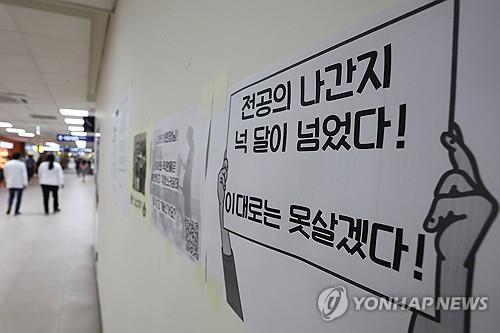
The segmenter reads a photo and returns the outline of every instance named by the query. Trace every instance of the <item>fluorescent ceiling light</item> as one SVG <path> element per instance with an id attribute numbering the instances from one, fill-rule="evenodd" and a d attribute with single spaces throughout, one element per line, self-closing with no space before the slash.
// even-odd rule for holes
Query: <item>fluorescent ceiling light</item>
<path id="1" fill-rule="evenodd" d="M 13 125 L 11 123 L 7 122 L 0 122 L 0 127 L 7 128 L 13 127 Z"/>
<path id="2" fill-rule="evenodd" d="M 71 125 L 82 125 L 84 124 L 84 120 L 83 119 L 71 118 L 65 118 L 64 120 L 66 124 Z"/>
<path id="3" fill-rule="evenodd" d="M 68 130 L 71 132 L 83 132 L 85 130 L 84 127 L 80 126 L 68 126 Z"/>
<path id="4" fill-rule="evenodd" d="M 86 148 L 86 141 L 81 140 L 77 140 L 76 142 L 75 140 L 75 143 L 77 147 L 78 148 L 82 149 Z"/>
<path id="5" fill-rule="evenodd" d="M 95 137 L 101 137 L 101 133 L 97 132 L 96 134 L 95 132 Z"/>
<path id="6" fill-rule="evenodd" d="M 34 133 L 26 132 L 22 132 L 17 134 L 22 137 L 30 137 L 30 138 L 35 136 L 35 134 Z"/>
<path id="7" fill-rule="evenodd" d="M 53 142 L 46 142 L 45 145 L 48 146 L 54 147 L 58 147 L 61 146 L 57 143 Z"/>
<path id="8" fill-rule="evenodd" d="M 87 133 L 85 132 L 71 132 L 71 135 L 74 136 L 87 136 Z"/>
<path id="9" fill-rule="evenodd" d="M 13 128 L 6 128 L 6 131 L 10 133 L 24 133 L 26 130 L 25 129 Z"/>
<path id="10" fill-rule="evenodd" d="M 60 114 L 64 116 L 81 117 L 85 117 L 89 116 L 89 111 L 87 110 L 68 109 L 67 109 L 59 109 Z"/>

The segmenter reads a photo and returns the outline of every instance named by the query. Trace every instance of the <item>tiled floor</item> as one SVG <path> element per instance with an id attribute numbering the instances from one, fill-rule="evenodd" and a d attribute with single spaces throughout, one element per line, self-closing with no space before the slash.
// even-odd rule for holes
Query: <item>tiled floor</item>
<path id="1" fill-rule="evenodd" d="M 5 215 L 7 196 L 5 188 L 0 189 L 0 333 L 101 333 L 98 299 L 92 249 L 94 230 L 95 200 L 93 178 L 88 178 L 85 184 L 73 175 L 66 175 L 66 188 L 60 191 L 61 213 L 44 216 L 41 190 L 34 179 L 29 187 L 24 191 L 22 215 L 17 216 Z"/>

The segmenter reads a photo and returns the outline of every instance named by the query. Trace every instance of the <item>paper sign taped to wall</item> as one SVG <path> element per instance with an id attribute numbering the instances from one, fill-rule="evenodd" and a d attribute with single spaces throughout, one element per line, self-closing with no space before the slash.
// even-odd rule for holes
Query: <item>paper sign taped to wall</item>
<path id="1" fill-rule="evenodd" d="M 374 294 L 385 297 L 396 295 L 434 295 L 436 255 L 432 237 L 424 232 L 422 225 L 431 204 L 436 183 L 444 171 L 449 168 L 449 159 L 440 142 L 440 134 L 448 129 L 450 109 L 450 85 L 452 70 L 453 2 L 436 1 L 373 27 L 369 27 L 293 61 L 287 62 L 237 85 L 230 91 L 227 154 L 229 166 L 224 203 L 224 226 L 229 232 L 269 249 L 294 258 Z"/>
<path id="2" fill-rule="evenodd" d="M 112 134 L 111 140 L 112 144 L 112 152 L 111 157 L 112 161 L 111 166 L 111 181 L 113 197 L 118 205 L 121 207 L 127 207 L 129 198 L 128 184 L 129 176 L 130 143 L 131 113 L 132 102 L 130 96 L 128 96 L 113 113 Z"/>
<path id="3" fill-rule="evenodd" d="M 156 123 L 153 133 L 153 146 L 150 189 L 151 193 L 152 221 L 157 230 L 169 238 L 175 248 L 195 261 L 200 261 L 200 234 L 202 218 L 201 213 L 201 196 L 204 177 L 207 139 L 208 133 L 208 121 L 201 117 L 201 112 L 198 107 L 193 107 L 189 110 L 170 115 Z"/>

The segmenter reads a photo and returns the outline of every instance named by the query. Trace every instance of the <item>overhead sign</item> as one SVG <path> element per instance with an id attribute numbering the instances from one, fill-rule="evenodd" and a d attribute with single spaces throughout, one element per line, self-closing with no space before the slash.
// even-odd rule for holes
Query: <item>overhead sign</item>
<path id="1" fill-rule="evenodd" d="M 70 142 L 81 141 L 94 142 L 94 136 L 77 136 L 61 134 L 58 134 L 57 136 L 57 140 L 61 142 Z"/>

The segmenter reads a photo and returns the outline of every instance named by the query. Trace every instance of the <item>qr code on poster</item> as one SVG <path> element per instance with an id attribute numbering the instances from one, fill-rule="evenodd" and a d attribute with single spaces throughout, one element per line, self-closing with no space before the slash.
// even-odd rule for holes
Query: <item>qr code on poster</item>
<path id="1" fill-rule="evenodd" d="M 185 228 L 185 247 L 186 251 L 191 257 L 197 261 L 199 260 L 199 223 L 197 220 L 190 218 L 186 217 L 184 218 Z"/>

